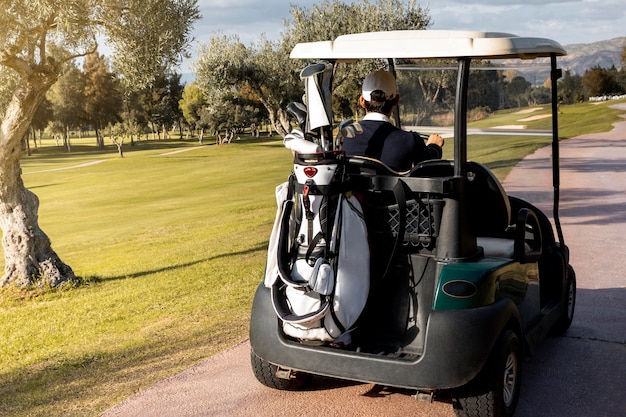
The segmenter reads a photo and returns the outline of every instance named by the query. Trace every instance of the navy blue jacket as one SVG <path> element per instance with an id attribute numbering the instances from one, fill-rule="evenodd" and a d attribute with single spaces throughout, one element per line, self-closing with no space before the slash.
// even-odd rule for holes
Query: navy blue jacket
<path id="1" fill-rule="evenodd" d="M 394 170 L 402 172 L 410 170 L 415 163 L 430 159 L 439 159 L 443 155 L 440 147 L 434 144 L 427 146 L 417 133 L 409 132 L 399 129 L 389 122 L 372 120 L 363 120 L 359 123 L 363 129 L 363 133 L 351 138 L 344 139 L 343 148 L 347 156 L 366 156 L 379 160 Z"/>

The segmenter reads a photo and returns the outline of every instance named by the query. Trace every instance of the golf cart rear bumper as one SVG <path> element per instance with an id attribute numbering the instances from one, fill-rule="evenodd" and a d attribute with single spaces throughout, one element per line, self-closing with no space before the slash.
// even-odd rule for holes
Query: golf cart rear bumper
<path id="1" fill-rule="evenodd" d="M 262 285 L 257 290 L 253 304 L 251 320 L 250 339 L 252 350 L 261 358 L 278 366 L 319 375 L 404 388 L 427 389 L 444 389 L 462 386 L 474 378 L 483 367 L 499 335 L 511 317 L 517 316 L 516 308 L 510 300 L 503 299 L 485 307 L 463 310 L 432 311 L 429 317 L 423 355 L 412 360 L 394 358 L 322 346 L 309 346 L 287 338 L 283 334 L 271 303 L 270 291 Z"/>

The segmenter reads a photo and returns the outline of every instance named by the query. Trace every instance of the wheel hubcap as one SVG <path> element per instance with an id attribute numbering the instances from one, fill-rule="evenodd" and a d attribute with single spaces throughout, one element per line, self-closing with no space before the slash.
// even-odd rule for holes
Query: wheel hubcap
<path id="1" fill-rule="evenodd" d="M 503 396 L 504 402 L 507 407 L 511 406 L 513 402 L 518 374 L 518 368 L 517 357 L 515 353 L 511 352 L 508 356 L 506 362 L 504 370 L 503 391 Z"/>

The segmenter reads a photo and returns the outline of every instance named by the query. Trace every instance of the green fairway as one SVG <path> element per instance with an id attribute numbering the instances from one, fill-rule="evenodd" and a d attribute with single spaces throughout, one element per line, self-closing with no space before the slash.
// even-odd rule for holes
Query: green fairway
<path id="1" fill-rule="evenodd" d="M 49 142 L 22 161 L 24 183 L 40 198 L 39 222 L 43 230 L 50 236 L 54 249 L 83 281 L 77 287 L 60 290 L 0 290 L 0 416 L 95 416 L 123 399 L 246 339 L 250 308 L 255 288 L 263 278 L 267 243 L 276 209 L 274 187 L 288 178 L 292 164 L 291 153 L 284 148 L 279 137 L 254 139 L 241 134 L 242 140 L 220 146 L 181 140 L 141 141 L 132 147 L 125 145 L 123 159 L 113 147 L 97 152 L 94 139 L 74 140 L 71 154 Z M 521 136 L 502 140 L 478 136 L 471 138 L 469 157 L 488 164 L 502 180 L 512 167 L 527 154 L 548 143 L 548 138 Z M 560 137 L 609 130 L 620 112 L 608 108 L 609 102 L 596 105 L 586 103 L 562 108 Z M 478 127 L 519 124 L 520 115 L 508 111 L 472 125 Z M 546 118 L 523 123 L 530 129 L 549 128 Z"/>
<path id="2" fill-rule="evenodd" d="M 3 291 L 0 307 L 0 415 L 94 415 L 130 394 L 246 338 L 252 292 L 263 276 L 265 250 L 275 210 L 274 186 L 286 179 L 291 167 L 291 155 L 276 138 L 270 142 L 256 139 L 226 145 L 197 147 L 196 142 L 140 142 L 120 159 L 112 148 L 107 154 L 93 155 L 77 145 L 69 155 L 60 148 L 41 148 L 34 157 L 23 159 L 24 182 L 40 197 L 40 225 L 52 239 L 54 248 L 86 283 L 75 289 L 56 292 Z M 80 166 L 91 161 L 103 161 L 96 164 Z M 166 154 L 176 149 L 186 152 Z"/>

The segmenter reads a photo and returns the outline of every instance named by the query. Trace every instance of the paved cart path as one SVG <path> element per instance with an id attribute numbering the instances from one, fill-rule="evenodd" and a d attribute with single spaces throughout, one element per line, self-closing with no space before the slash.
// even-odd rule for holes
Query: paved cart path
<path id="1" fill-rule="evenodd" d="M 571 262 L 577 272 L 578 296 L 574 321 L 566 336 L 546 339 L 530 360 L 524 363 L 523 385 L 516 417 L 533 417 L 626 416 L 626 410 L 626 246 L 626 122 L 620 122 L 612 132 L 583 136 L 563 141 L 561 148 L 561 205 L 560 216 L 566 243 L 571 249 Z M 264 387 L 255 380 L 249 364 L 249 343 L 244 342 L 132 397 L 105 412 L 106 417 L 154 416 L 165 417 L 198 416 L 343 416 L 375 417 L 386 416 L 454 416 L 449 398 L 443 397 L 433 403 L 418 402 L 407 392 L 385 389 L 369 384 L 356 384 L 314 377 L 312 386 L 305 392 L 282 392 Z M 551 149 L 544 148 L 526 158 L 507 177 L 504 186 L 511 194 L 539 201 L 542 209 L 551 212 L 551 175 L 548 169 Z"/>

